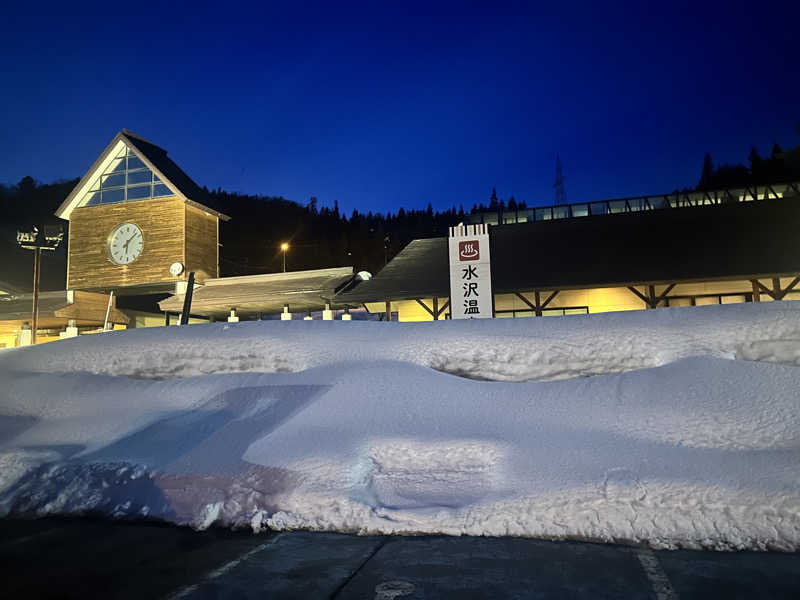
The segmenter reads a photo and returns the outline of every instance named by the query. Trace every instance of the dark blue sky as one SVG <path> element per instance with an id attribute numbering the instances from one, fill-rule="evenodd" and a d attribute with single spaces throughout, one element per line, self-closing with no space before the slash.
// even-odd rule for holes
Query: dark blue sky
<path id="1" fill-rule="evenodd" d="M 492 188 L 532 204 L 552 204 L 555 155 L 562 155 L 568 202 L 669 191 L 697 183 L 706 150 L 718 162 L 744 162 L 753 143 L 766 155 L 775 142 L 787 148 L 800 143 L 800 71 L 796 38 L 797 4 L 672 2 L 665 8 L 649 2 L 615 3 L 613 8 L 567 3 L 525 4 L 441 5 L 435 10 L 398 2 L 385 9 L 336 2 L 287 11 L 265 5 L 224 2 L 209 10 L 166 1 L 157 4 L 119 3 L 39 5 L 0 22 L 0 74 L 3 84 L 0 117 L 0 182 L 15 182 L 28 173 L 43 182 L 82 175 L 117 131 L 126 127 L 160 145 L 200 184 L 227 190 L 283 196 L 304 203 L 313 195 L 329 206 L 335 198 L 344 210 L 391 210 L 432 204 L 437 208 L 486 201 Z"/>

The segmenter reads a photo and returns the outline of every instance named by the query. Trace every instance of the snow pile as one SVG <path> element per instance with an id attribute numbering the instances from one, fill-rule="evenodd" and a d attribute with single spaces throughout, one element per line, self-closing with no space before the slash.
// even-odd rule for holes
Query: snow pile
<path id="1" fill-rule="evenodd" d="M 80 370 L 95 374 L 124 375 L 140 378 L 165 379 L 216 373 L 257 372 L 296 372 L 341 361 L 397 360 L 471 378 L 501 381 L 552 380 L 654 367 L 695 355 L 800 363 L 800 302 L 774 302 L 762 303 L 573 316 L 567 318 L 509 319 L 400 323 L 302 321 L 229 323 L 112 332 L 90 342 L 81 337 L 60 342 L 57 353 L 45 345 L 7 354 L 3 359 L 7 369 L 64 372 Z"/>
<path id="2" fill-rule="evenodd" d="M 212 525 L 338 530 L 359 532 L 512 535 L 646 542 L 654 546 L 798 550 L 800 540 L 800 304 L 778 303 L 677 309 L 554 319 L 413 324 L 336 322 L 269 322 L 154 329 L 91 336 L 0 354 L 0 514 L 99 513 L 120 517 L 149 516 L 202 528 Z"/>

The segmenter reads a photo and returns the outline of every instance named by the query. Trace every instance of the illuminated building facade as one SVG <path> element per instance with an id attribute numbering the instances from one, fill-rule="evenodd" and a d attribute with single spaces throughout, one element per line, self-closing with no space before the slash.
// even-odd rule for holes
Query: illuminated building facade
<path id="1" fill-rule="evenodd" d="M 489 224 L 495 318 L 551 316 L 711 304 L 800 299 L 800 186 L 795 182 L 768 186 L 662 195 L 470 215 L 468 222 Z M 336 297 L 339 303 L 364 304 L 368 310 L 407 321 L 448 319 L 449 275 L 447 238 L 414 240 L 372 279 Z"/>

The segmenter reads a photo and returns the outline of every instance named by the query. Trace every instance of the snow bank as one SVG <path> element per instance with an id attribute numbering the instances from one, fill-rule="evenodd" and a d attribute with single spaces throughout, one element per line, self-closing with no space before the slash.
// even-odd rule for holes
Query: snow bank
<path id="1" fill-rule="evenodd" d="M 222 324 L 104 334 L 0 354 L 0 514 L 100 513 L 120 517 L 148 516 L 202 528 L 212 525 L 335 530 L 365 533 L 430 533 L 527 536 L 644 542 L 655 547 L 800 549 L 800 341 L 800 308 L 794 303 L 767 303 L 551 319 L 413 324 L 323 322 Z"/>
<path id="2" fill-rule="evenodd" d="M 3 355 L 4 368 L 42 372 L 72 372 L 80 370 L 92 373 L 158 379 L 195 376 L 203 374 L 247 372 L 296 372 L 340 361 L 398 360 L 470 378 L 501 381 L 551 380 L 647 368 L 698 355 L 800 363 L 800 302 L 774 302 L 573 316 L 564 318 L 512 319 L 402 323 L 311 321 L 220 323 L 182 327 L 140 329 L 61 341 L 56 352 L 46 345 L 21 349 Z"/>

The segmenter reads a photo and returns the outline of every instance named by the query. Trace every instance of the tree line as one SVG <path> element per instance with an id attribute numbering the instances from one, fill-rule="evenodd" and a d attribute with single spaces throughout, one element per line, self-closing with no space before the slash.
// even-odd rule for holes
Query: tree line
<path id="1" fill-rule="evenodd" d="M 493 188 L 487 203 L 474 204 L 467 212 L 462 206 L 436 211 L 429 202 L 425 209 L 403 210 L 385 214 L 354 210 L 348 215 L 341 212 L 336 201 L 332 206 L 321 206 L 314 196 L 305 205 L 280 197 L 235 193 L 204 188 L 209 206 L 231 217 L 231 221 L 220 225 L 220 269 L 223 276 L 245 275 L 281 271 L 283 264 L 282 243 L 289 243 L 286 259 L 287 270 L 302 270 L 346 265 L 376 273 L 412 239 L 446 235 L 448 227 L 463 221 L 468 213 L 523 209 L 528 205 L 512 196 L 504 201 Z M 784 152 L 776 143 L 768 156 L 762 157 L 754 146 L 750 151 L 747 164 L 715 164 L 708 153 L 704 159 L 700 179 L 695 190 L 755 185 L 800 179 L 800 146 Z M 57 222 L 53 213 L 78 182 L 78 178 L 41 185 L 31 177 L 25 177 L 15 185 L 0 185 L 0 213 L 3 217 L 3 246 L 7 246 L 16 227 Z"/>

